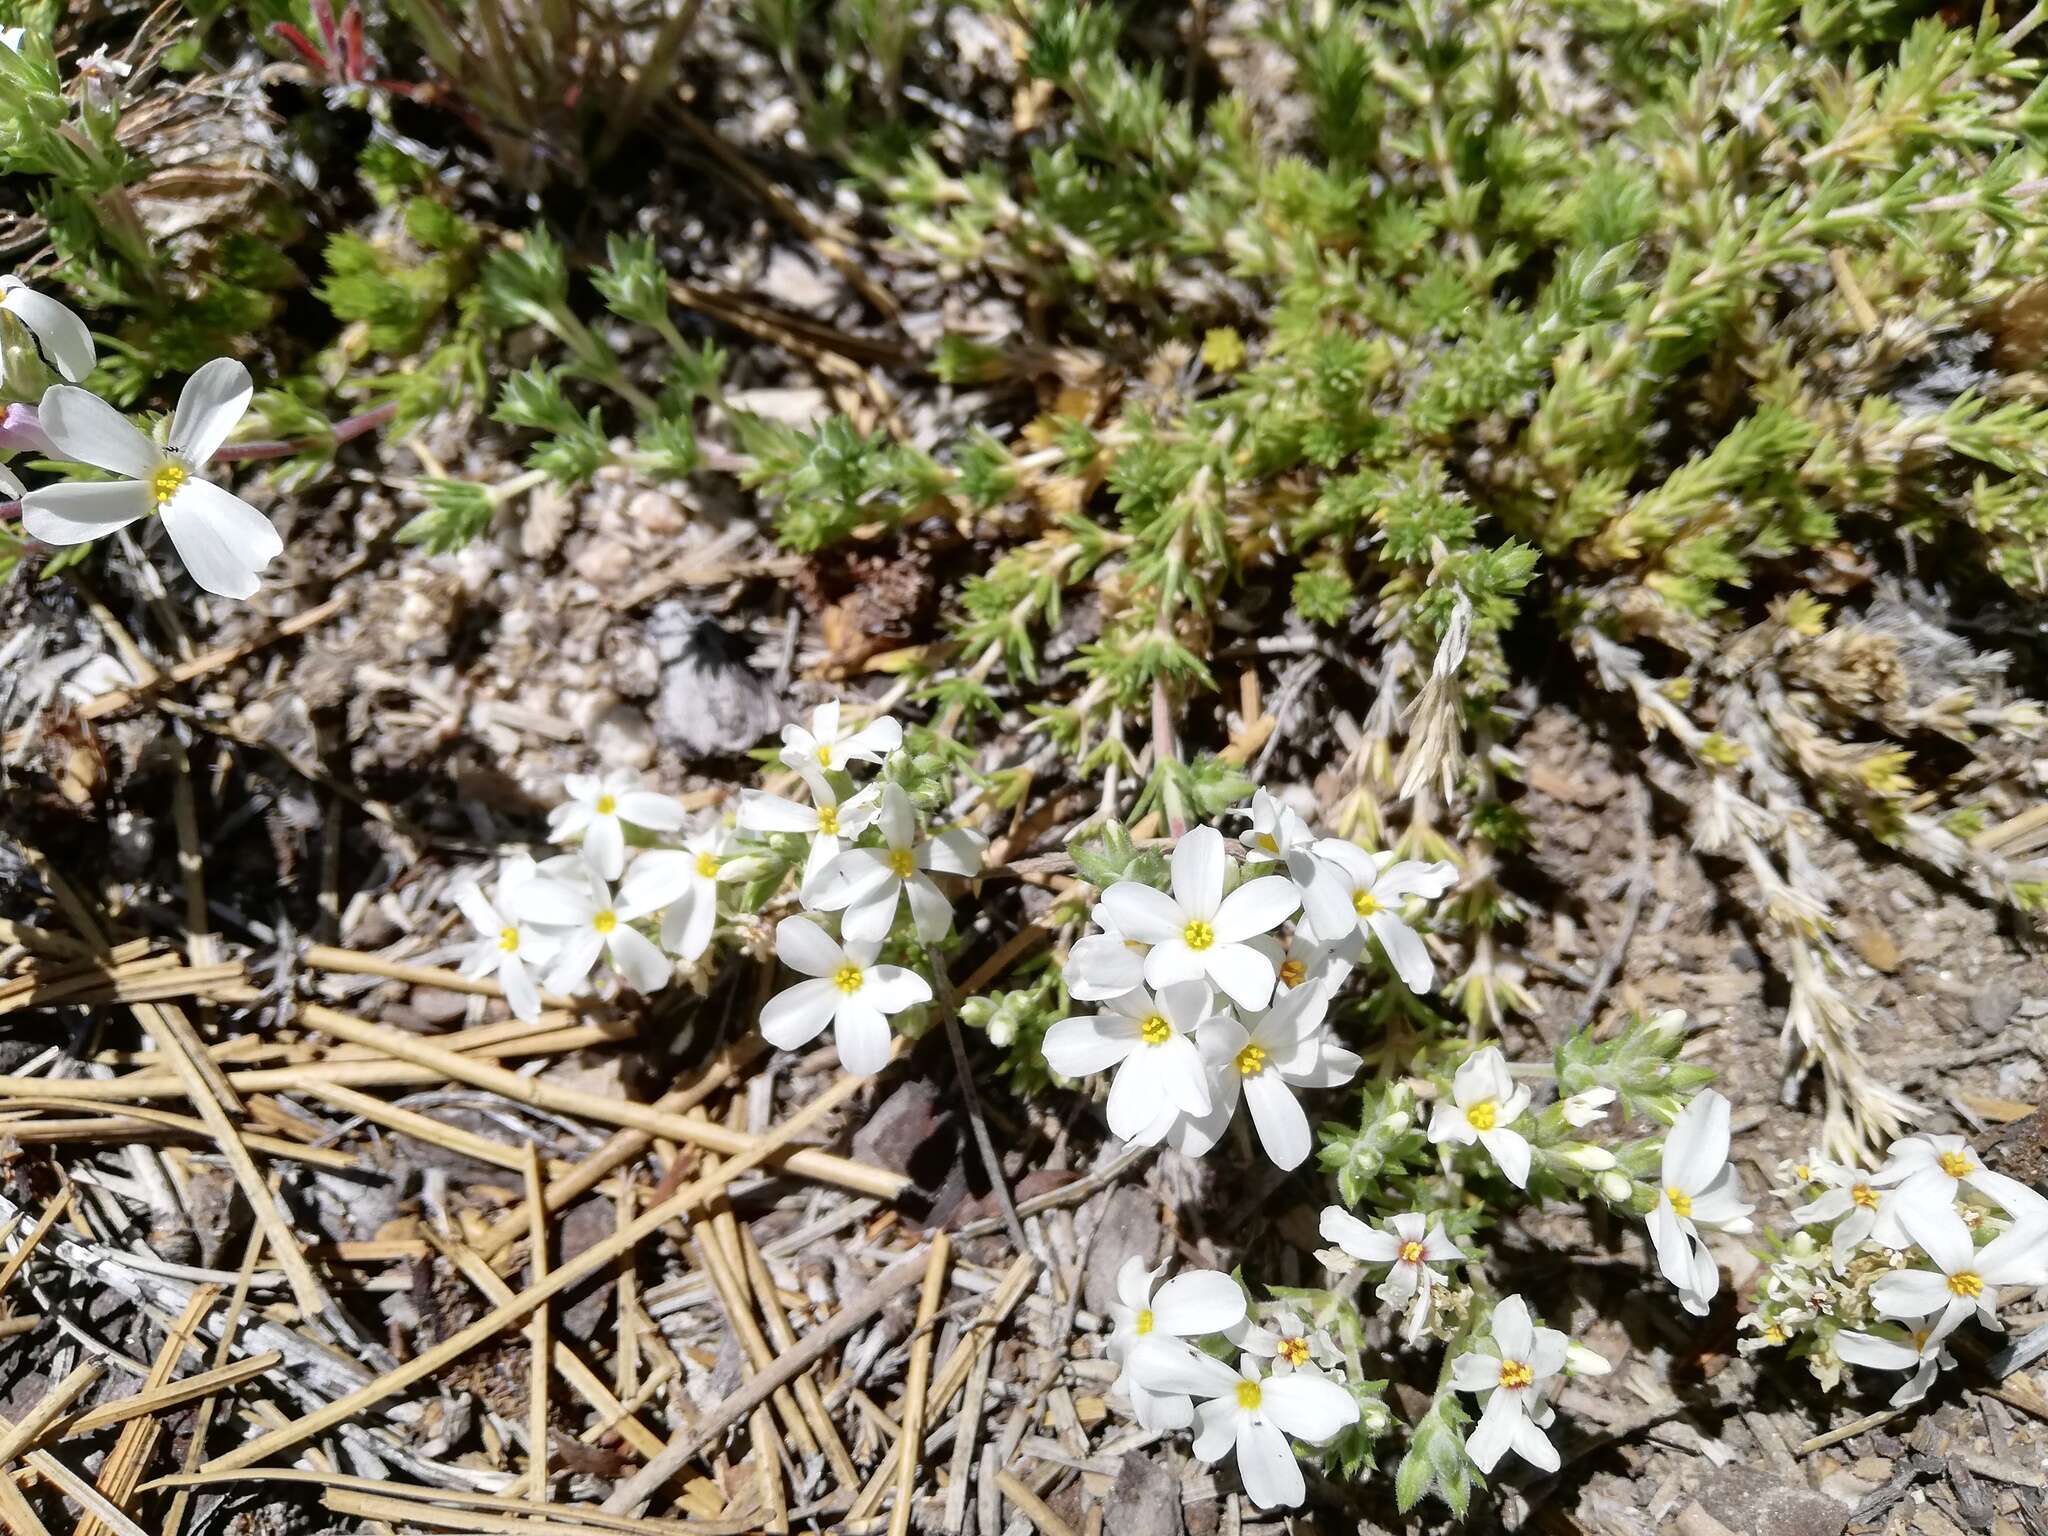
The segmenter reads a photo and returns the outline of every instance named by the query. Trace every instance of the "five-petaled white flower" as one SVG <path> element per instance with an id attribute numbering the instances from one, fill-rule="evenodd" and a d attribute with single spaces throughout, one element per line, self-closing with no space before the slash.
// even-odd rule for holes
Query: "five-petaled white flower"
<path id="1" fill-rule="evenodd" d="M 1151 946 L 1145 957 L 1144 979 L 1156 989 L 1184 980 L 1207 979 L 1241 1008 L 1260 1009 L 1270 1001 L 1276 978 L 1274 962 L 1248 941 L 1278 926 L 1300 907 L 1300 895 L 1292 881 L 1275 875 L 1249 879 L 1224 896 L 1229 863 L 1222 835 L 1213 828 L 1197 827 L 1182 835 L 1171 856 L 1172 895 L 1133 881 L 1118 881 L 1102 893 L 1101 905 L 1125 937 Z"/>
<path id="2" fill-rule="evenodd" d="M 1115 1068 L 1106 1111 L 1110 1130 L 1121 1139 L 1148 1145 L 1162 1138 L 1178 1115 L 1204 1116 L 1211 1108 L 1211 1091 L 1194 1032 L 1215 1014 L 1214 996 L 1203 982 L 1187 981 L 1163 988 L 1157 995 L 1142 987 L 1108 1001 L 1106 1012 L 1062 1019 L 1049 1028 L 1042 1043 L 1045 1060 L 1060 1075 L 1078 1079 Z"/>
<path id="3" fill-rule="evenodd" d="M 922 839 L 914 805 L 899 784 L 884 784 L 876 826 L 884 839 L 882 848 L 854 848 L 841 854 L 822 870 L 808 900 L 820 910 L 844 910 L 841 929 L 850 941 L 881 943 L 892 928 L 900 898 L 907 896 L 916 933 L 927 944 L 943 936 L 952 924 L 953 904 L 930 876 L 934 873 L 969 877 L 980 870 L 986 839 L 965 828 L 952 828 Z"/>
<path id="4" fill-rule="evenodd" d="M 1238 1372 L 1211 1356 L 1190 1352 L 1183 1360 L 1162 1363 L 1153 1374 L 1157 1390 L 1185 1391 L 1203 1400 L 1195 1411 L 1197 1432 L 1192 1449 L 1199 1461 L 1214 1464 L 1233 1451 L 1247 1496 L 1261 1509 L 1300 1505 L 1307 1489 L 1289 1437 L 1311 1445 L 1324 1445 L 1358 1420 L 1358 1403 L 1343 1385 L 1311 1367 L 1263 1377 L 1253 1356 L 1243 1357 Z"/>
<path id="5" fill-rule="evenodd" d="M 1436 1104 L 1427 1134 L 1430 1142 L 1469 1145 L 1476 1141 L 1493 1157 L 1504 1175 L 1518 1187 L 1525 1187 L 1531 1162 L 1531 1149 L 1525 1137 L 1509 1128 L 1528 1107 L 1531 1095 L 1527 1088 L 1513 1083 L 1500 1049 L 1490 1046 L 1470 1055 L 1453 1076 L 1452 1102 Z"/>
<path id="6" fill-rule="evenodd" d="M 1647 1220 L 1662 1274 L 1679 1290 L 1681 1302 L 1693 1315 L 1704 1316 L 1719 1286 L 1718 1268 L 1699 1233 L 1701 1227 L 1739 1234 L 1750 1231 L 1752 1205 L 1742 1202 L 1740 1179 L 1728 1161 L 1730 1105 L 1724 1096 L 1712 1089 L 1699 1094 L 1675 1120 L 1663 1143 L 1659 1197 Z"/>
<path id="7" fill-rule="evenodd" d="M 878 763 L 901 744 L 902 734 L 900 723 L 888 716 L 879 716 L 857 731 L 843 731 L 841 703 L 833 699 L 815 709 L 809 730 L 795 724 L 786 725 L 782 732 L 783 746 L 778 756 L 785 765 L 800 771 L 835 770 L 854 760 Z"/>
<path id="8" fill-rule="evenodd" d="M 661 912 L 660 936 L 662 945 L 671 953 L 694 963 L 709 946 L 716 925 L 719 883 L 732 877 L 728 859 L 734 846 L 730 832 L 721 824 L 688 836 L 682 849 L 651 849 L 638 854 L 621 887 L 621 895 L 628 902 Z"/>
<path id="9" fill-rule="evenodd" d="M 1568 1336 L 1557 1330 L 1534 1326 L 1522 1297 L 1510 1294 L 1495 1305 L 1489 1324 L 1494 1353 L 1476 1351 L 1459 1356 L 1451 1366 L 1451 1382 L 1458 1391 L 1488 1394 L 1480 1421 L 1467 1440 L 1467 1450 L 1475 1465 L 1489 1474 L 1510 1449 L 1540 1471 L 1555 1472 L 1561 1458 L 1542 1431 L 1556 1416 L 1546 1400 L 1545 1385 L 1563 1371 L 1569 1350 Z"/>
<path id="10" fill-rule="evenodd" d="M 893 1040 L 889 1017 L 932 998 L 931 986 L 922 976 L 905 968 L 874 963 L 880 945 L 850 940 L 842 946 L 817 921 L 800 915 L 781 919 L 776 928 L 776 952 L 783 962 L 807 978 L 770 999 L 761 1012 L 760 1031 L 771 1044 L 789 1051 L 804 1045 L 832 1025 L 841 1063 L 849 1073 L 865 1076 L 880 1072 L 889 1062 Z"/>
<path id="11" fill-rule="evenodd" d="M 1123 1368 L 1113 1389 L 1125 1393 L 1141 1426 L 1149 1431 L 1187 1428 L 1193 1421 L 1194 1407 L 1187 1392 L 1153 1391 L 1146 1383 L 1162 1362 L 1176 1361 L 1195 1349 L 1189 1339 L 1228 1331 L 1244 1320 L 1247 1308 L 1242 1290 L 1225 1272 L 1193 1269 L 1161 1285 L 1158 1279 L 1166 1265 L 1148 1270 L 1139 1256 L 1127 1257 L 1117 1274 L 1117 1299 L 1110 1307 L 1113 1326 L 1105 1351 Z"/>
<path id="12" fill-rule="evenodd" d="M 1298 1089 L 1335 1087 L 1352 1080 L 1362 1059 L 1330 1038 L 1323 1027 L 1330 1000 L 1324 989 L 1304 986 L 1277 999 L 1271 1007 L 1242 1021 L 1224 1012 L 1202 1024 L 1197 1042 L 1210 1076 L 1212 1106 L 1189 1127 L 1194 1147 L 1184 1143 L 1178 1149 L 1189 1152 L 1215 1145 L 1235 1115 L 1241 1097 L 1247 1102 L 1260 1145 L 1279 1169 L 1298 1167 L 1314 1146 L 1310 1123 L 1295 1094 Z"/>
<path id="13" fill-rule="evenodd" d="M 565 775 L 564 787 L 570 798 L 549 813 L 549 838 L 558 844 L 581 839 L 581 853 L 596 874 L 608 881 L 616 881 L 624 870 L 626 853 L 625 827 L 629 825 L 649 831 L 674 832 L 684 826 L 685 810 L 674 798 L 640 788 L 640 777 L 628 770 L 599 775 Z"/>
<path id="14" fill-rule="evenodd" d="M 1319 1228 L 1322 1238 L 1335 1243 L 1344 1253 L 1368 1265 L 1389 1265 L 1388 1274 L 1375 1293 L 1387 1305 L 1407 1311 L 1404 1339 L 1413 1346 L 1427 1331 L 1435 1290 L 1445 1278 L 1429 1266 L 1450 1263 L 1467 1257 L 1447 1235 L 1441 1222 L 1429 1223 L 1421 1213 L 1403 1212 L 1390 1217 L 1386 1230 L 1375 1229 L 1334 1204 L 1323 1209 Z"/>
<path id="15" fill-rule="evenodd" d="M 1276 993 L 1282 995 L 1304 985 L 1318 985 L 1333 997 L 1353 972 L 1353 963 L 1342 956 L 1342 945 L 1322 942 L 1311 933 L 1306 924 L 1297 924 L 1283 941 L 1277 934 L 1267 933 L 1250 942 L 1265 953 L 1276 968 Z"/>
<path id="16" fill-rule="evenodd" d="M 807 805 L 761 791 L 743 790 L 736 822 L 741 829 L 760 833 L 790 833 L 807 835 L 810 840 L 805 866 L 799 882 L 799 899 L 811 896 L 823 871 L 842 852 L 842 839 L 855 836 L 874 822 L 879 806 L 879 790 L 872 785 L 842 800 L 828 776 L 813 769 L 801 770 L 813 800 Z"/>
<path id="17" fill-rule="evenodd" d="M 1834 1351 L 1844 1362 L 1871 1369 L 1911 1372 L 1907 1380 L 1890 1398 L 1891 1407 L 1906 1407 L 1923 1399 L 1940 1370 L 1953 1368 L 1955 1361 L 1938 1341 L 1933 1340 L 1924 1319 L 1905 1331 L 1904 1337 L 1845 1329 L 1835 1335 Z"/>
<path id="18" fill-rule="evenodd" d="M 1276 862 L 1288 863 L 1291 871 L 1295 861 L 1289 856 L 1308 848 L 1315 836 L 1302 817 L 1264 789 L 1256 790 L 1249 811 L 1239 813 L 1249 817 L 1250 825 L 1240 839 L 1246 865 Z"/>
<path id="19" fill-rule="evenodd" d="M 150 515 L 156 515 L 197 586 L 217 595 L 244 599 L 257 591 L 259 572 L 282 551 L 282 540 L 267 517 L 229 491 L 199 476 L 246 412 L 254 389 L 247 369 L 233 359 L 215 359 L 189 378 L 170 423 L 168 446 L 160 447 L 124 416 L 86 390 L 59 384 L 45 393 L 39 409 L 39 426 L 61 456 L 123 477 L 109 482 L 74 482 L 41 487 L 22 497 L 23 528 L 44 543 L 69 546 L 97 539 Z"/>
<path id="20" fill-rule="evenodd" d="M 533 862 L 522 855 L 507 860 L 499 874 L 496 903 L 487 897 L 473 879 L 451 888 L 449 896 L 480 937 L 466 950 L 460 967 L 463 975 L 477 977 L 495 974 L 515 1017 L 529 1021 L 538 1017 L 542 1006 L 540 992 L 529 967 L 545 967 L 554 955 L 556 941 L 510 910 L 511 901 L 521 886 L 537 877 Z"/>
<path id="21" fill-rule="evenodd" d="M 90 332 L 81 319 L 62 303 L 26 286 L 13 276 L 0 276 L 0 312 L 14 317 L 32 335 L 57 373 L 74 385 L 86 378 L 96 365 L 96 349 Z M 0 345 L 0 383 L 5 379 L 5 347 Z"/>
<path id="22" fill-rule="evenodd" d="M 1420 936 L 1402 919 L 1401 904 L 1410 897 L 1437 898 L 1457 879 L 1455 867 L 1447 862 L 1396 861 L 1392 852 L 1371 853 L 1346 840 L 1327 838 L 1316 841 L 1310 850 L 1314 873 L 1302 893 L 1306 918 L 1317 939 L 1359 952 L 1367 934 L 1378 940 L 1401 983 L 1418 995 L 1431 989 L 1434 980 L 1433 961 Z"/>
<path id="23" fill-rule="evenodd" d="M 1898 1319 L 1934 1318 L 1928 1338 L 1938 1344 L 1974 1312 L 1987 1328 L 2001 1328 L 1996 1314 L 2001 1288 L 2035 1286 L 2048 1281 L 2048 1229 L 2022 1223 L 1980 1249 L 1974 1248 L 1970 1231 L 1955 1210 L 1915 1204 L 1906 1206 L 1900 1214 L 1908 1234 L 1935 1268 L 1894 1270 L 1879 1277 L 1871 1287 L 1871 1296 L 1883 1316 Z"/>
<path id="24" fill-rule="evenodd" d="M 1279 1375 L 1302 1369 L 1327 1370 L 1342 1363 L 1343 1355 L 1325 1329 L 1312 1326 L 1291 1309 L 1282 1308 L 1272 1313 L 1263 1324 L 1248 1319 L 1226 1331 L 1226 1338 L 1246 1355 L 1261 1360 L 1270 1374 Z"/>
<path id="25" fill-rule="evenodd" d="M 1084 936 L 1072 945 L 1062 975 L 1069 993 L 1076 1001 L 1104 1001 L 1123 995 L 1143 985 L 1146 945 L 1123 936 L 1112 915 L 1098 904 L 1091 915 L 1100 932 Z"/>
<path id="26" fill-rule="evenodd" d="M 2018 1180 L 1985 1167 L 1963 1136 L 1917 1133 L 1892 1143 L 1886 1163 L 1870 1178 L 1873 1185 L 1896 1187 L 1900 1200 L 1911 1204 L 1915 1200 L 1947 1206 L 1953 1205 L 1966 1187 L 1996 1202 L 2014 1221 L 2048 1221 L 2048 1200 Z"/>
<path id="27" fill-rule="evenodd" d="M 660 902 L 647 892 L 629 898 L 624 890 L 615 898 L 607 882 L 585 864 L 578 879 L 574 871 L 559 873 L 544 867 L 540 877 L 523 883 L 506 898 L 514 913 L 542 930 L 558 947 L 543 984 L 551 990 L 570 991 L 588 976 L 601 954 L 609 952 L 613 964 L 630 988 L 646 994 L 666 985 L 673 973 L 669 960 L 631 924 L 658 909 Z"/>
<path id="28" fill-rule="evenodd" d="M 1823 1185 L 1823 1194 L 1792 1212 L 1792 1220 L 1801 1227 L 1834 1221 L 1831 1243 L 1831 1260 L 1838 1272 L 1846 1269 L 1858 1246 L 1868 1239 L 1891 1249 L 1905 1248 L 1910 1240 L 1899 1220 L 1905 1191 L 1880 1188 L 1871 1172 L 1846 1165 L 1822 1163 L 1804 1165 L 1804 1184 Z M 1937 1203 L 1947 1206 L 1951 1199 L 1943 1196 Z M 1917 1201 L 1920 1193 L 1917 1189 L 1910 1198 Z"/>

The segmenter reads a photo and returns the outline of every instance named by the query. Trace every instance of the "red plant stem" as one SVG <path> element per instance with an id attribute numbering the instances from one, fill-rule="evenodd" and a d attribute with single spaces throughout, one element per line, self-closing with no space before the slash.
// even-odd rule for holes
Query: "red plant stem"
<path id="1" fill-rule="evenodd" d="M 319 444 L 323 439 L 307 438 L 296 440 L 271 440 L 226 445 L 215 454 L 214 462 L 254 462 L 287 458 Z M 340 422 L 333 429 L 331 442 L 338 446 L 386 425 L 396 416 L 397 402 L 388 403 Z"/>

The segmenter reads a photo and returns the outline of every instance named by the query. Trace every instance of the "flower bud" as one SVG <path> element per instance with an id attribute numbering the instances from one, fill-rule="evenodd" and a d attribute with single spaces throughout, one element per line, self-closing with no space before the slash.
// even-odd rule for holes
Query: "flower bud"
<path id="1" fill-rule="evenodd" d="M 1555 1154 L 1564 1162 L 1585 1172 L 1604 1173 L 1616 1167 L 1616 1160 L 1613 1154 L 1603 1148 L 1587 1143 L 1572 1143 L 1556 1149 Z"/>
<path id="2" fill-rule="evenodd" d="M 1576 1341 L 1568 1342 L 1564 1368 L 1567 1375 L 1592 1377 L 1608 1375 L 1613 1369 L 1612 1363 L 1596 1351 Z"/>
<path id="3" fill-rule="evenodd" d="M 1608 1107 L 1618 1097 L 1614 1089 L 1606 1087 L 1595 1087 L 1571 1095 L 1560 1101 L 1560 1111 L 1566 1123 L 1575 1129 L 1583 1128 L 1604 1116 Z"/>
<path id="4" fill-rule="evenodd" d="M 1633 1197 L 1634 1183 L 1626 1174 L 1610 1169 L 1600 1175 L 1596 1186 L 1603 1198 L 1616 1205 L 1626 1205 Z"/>

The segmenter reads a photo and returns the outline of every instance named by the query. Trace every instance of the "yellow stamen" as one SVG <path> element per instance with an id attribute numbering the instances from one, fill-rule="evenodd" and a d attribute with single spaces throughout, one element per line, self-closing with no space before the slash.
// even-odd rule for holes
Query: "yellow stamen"
<path id="1" fill-rule="evenodd" d="M 1189 948 L 1198 951 L 1206 950 L 1214 943 L 1215 937 L 1213 928 L 1207 921 L 1193 920 L 1186 925 L 1183 936 L 1185 942 Z"/>
<path id="2" fill-rule="evenodd" d="M 721 862 L 717 855 L 707 852 L 700 852 L 695 859 L 695 871 L 702 879 L 713 879 L 717 875 Z"/>
<path id="3" fill-rule="evenodd" d="M 1813 1176 L 1811 1166 L 1807 1164 L 1796 1164 L 1793 1170 L 1795 1176 L 1801 1183 L 1811 1182 Z"/>
<path id="4" fill-rule="evenodd" d="M 1534 1376 L 1533 1370 L 1527 1363 L 1504 1359 L 1500 1365 L 1499 1383 L 1503 1388 L 1514 1389 L 1528 1388 L 1533 1382 Z"/>
<path id="5" fill-rule="evenodd" d="M 818 808 L 818 831 L 821 835 L 837 836 L 839 832 L 839 819 L 836 807 L 822 806 Z"/>
<path id="6" fill-rule="evenodd" d="M 1236 1388 L 1236 1397 L 1241 1409 L 1248 1412 L 1257 1411 L 1262 1403 L 1262 1392 L 1258 1383 L 1249 1381 L 1241 1381 Z"/>
<path id="7" fill-rule="evenodd" d="M 1763 1331 L 1762 1336 L 1764 1342 L 1771 1345 L 1783 1345 L 1787 1340 L 1787 1336 L 1782 1328 L 1775 1324 L 1771 1324 Z"/>
<path id="8" fill-rule="evenodd" d="M 1873 1209 L 1879 1204 L 1879 1197 L 1876 1191 L 1866 1184 L 1859 1184 L 1852 1187 L 1851 1198 L 1854 1205 L 1867 1209 Z"/>
<path id="9" fill-rule="evenodd" d="M 1411 1265 L 1420 1264 L 1423 1260 L 1425 1249 L 1424 1242 L 1411 1240 L 1401 1244 L 1397 1254 L 1398 1262 Z"/>
<path id="10" fill-rule="evenodd" d="M 833 747 L 828 743 L 820 743 L 815 750 L 815 757 L 820 765 L 829 768 L 833 765 Z"/>
<path id="11" fill-rule="evenodd" d="M 849 964 L 838 968 L 833 977 L 835 986 L 844 994 L 851 995 L 858 992 L 864 985 L 865 978 L 863 968 Z"/>
<path id="12" fill-rule="evenodd" d="M 511 926 L 507 926 L 501 929 L 499 936 L 499 947 L 501 951 L 509 953 L 516 952 L 519 947 L 519 934 L 517 929 Z"/>
<path id="13" fill-rule="evenodd" d="M 1235 1060 L 1236 1069 L 1241 1077 L 1248 1078 L 1256 1076 L 1265 1071 L 1268 1063 L 1268 1054 L 1264 1047 L 1254 1043 L 1246 1046 L 1239 1052 Z"/>
<path id="14" fill-rule="evenodd" d="M 1142 1039 L 1147 1046 L 1162 1046 L 1172 1035 L 1171 1025 L 1163 1015 L 1153 1014 L 1142 1020 L 1140 1032 Z"/>
<path id="15" fill-rule="evenodd" d="M 1285 1361 L 1291 1366 L 1298 1368 L 1308 1364 L 1311 1352 L 1307 1339 L 1300 1337 L 1280 1339 L 1277 1350 L 1278 1358 Z"/>
<path id="16" fill-rule="evenodd" d="M 152 505 L 155 510 L 161 512 L 190 478 L 190 473 L 183 465 L 173 462 L 166 462 L 153 473 L 150 480 Z"/>
<path id="17" fill-rule="evenodd" d="M 1665 1191 L 1666 1198 L 1675 1214 L 1681 1218 L 1690 1217 L 1693 1205 L 1692 1197 L 1675 1186 L 1668 1186 Z"/>
<path id="18" fill-rule="evenodd" d="M 1358 890 L 1354 895 L 1352 904 L 1357 915 L 1364 919 L 1378 913 L 1381 904 L 1371 892 L 1366 890 Z"/>
<path id="19" fill-rule="evenodd" d="M 595 811 L 597 815 L 608 816 L 615 814 L 617 807 L 616 798 L 607 793 L 599 796 L 595 803 Z"/>
<path id="20" fill-rule="evenodd" d="M 1952 1178 L 1963 1178 L 1976 1170 L 1976 1165 L 1967 1153 L 1952 1151 L 1941 1153 L 1938 1161 L 1942 1171 Z"/>
<path id="21" fill-rule="evenodd" d="M 605 909 L 596 913 L 592 920 L 593 929 L 603 935 L 608 935 L 616 929 L 618 922 L 617 914 L 612 909 Z"/>
<path id="22" fill-rule="evenodd" d="M 1291 989 L 1300 986 L 1306 978 L 1307 970 L 1305 963 L 1298 959 L 1289 959 L 1283 963 L 1279 969 L 1279 977 L 1282 983 Z"/>
<path id="23" fill-rule="evenodd" d="M 1149 1308 L 1138 1311 L 1134 1321 L 1133 1330 L 1136 1335 L 1141 1337 L 1148 1335 L 1153 1331 L 1155 1319 L 1153 1311 Z"/>
<path id="24" fill-rule="evenodd" d="M 1469 1126 L 1474 1130 L 1483 1132 L 1492 1130 L 1497 1126 L 1498 1108 L 1496 1101 L 1487 1099 L 1470 1106 L 1465 1111 Z"/>
<path id="25" fill-rule="evenodd" d="M 906 848 L 890 850 L 887 862 L 892 874 L 898 879 L 908 880 L 917 872 L 913 850 Z"/>
<path id="26" fill-rule="evenodd" d="M 1279 852 L 1277 840 L 1272 833 L 1260 833 L 1255 835 L 1254 842 L 1257 847 L 1267 852 L 1275 853 Z"/>
<path id="27" fill-rule="evenodd" d="M 1984 1283 L 1976 1273 L 1965 1271 L 1950 1275 L 1947 1279 L 1947 1287 L 1953 1296 L 1964 1299 L 1977 1299 L 1983 1294 Z"/>

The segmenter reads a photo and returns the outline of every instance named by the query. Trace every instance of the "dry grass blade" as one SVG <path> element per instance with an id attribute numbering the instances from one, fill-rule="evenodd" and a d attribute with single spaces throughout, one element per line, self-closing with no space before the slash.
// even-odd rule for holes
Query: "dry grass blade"
<path id="1" fill-rule="evenodd" d="M 910 1364 L 904 1390 L 900 1435 L 897 1441 L 897 1475 L 888 1536 L 905 1536 L 909 1529 L 917 1474 L 922 1459 L 928 1407 L 926 1397 L 934 1341 L 931 1333 L 945 1292 L 951 1253 L 950 1238 L 941 1230 L 933 1240 L 917 1312 Z"/>
<path id="2" fill-rule="evenodd" d="M 97 1360 L 84 1362 L 50 1388 L 24 1418 L 0 1436 L 0 1468 L 38 1447 L 42 1439 L 73 1403 L 88 1390 L 105 1372 L 106 1367 Z"/>

